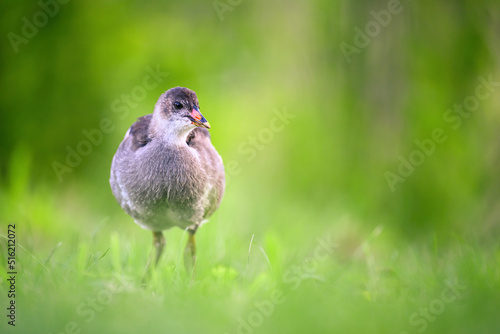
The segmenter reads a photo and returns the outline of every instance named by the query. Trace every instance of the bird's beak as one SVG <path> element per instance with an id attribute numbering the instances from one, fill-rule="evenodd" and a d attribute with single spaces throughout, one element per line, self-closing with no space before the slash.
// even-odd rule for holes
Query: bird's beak
<path id="1" fill-rule="evenodd" d="M 210 124 L 208 122 L 200 112 L 198 108 L 199 107 L 194 106 L 189 118 L 190 118 L 193 124 L 197 126 L 202 127 L 209 129 L 210 128 Z"/>

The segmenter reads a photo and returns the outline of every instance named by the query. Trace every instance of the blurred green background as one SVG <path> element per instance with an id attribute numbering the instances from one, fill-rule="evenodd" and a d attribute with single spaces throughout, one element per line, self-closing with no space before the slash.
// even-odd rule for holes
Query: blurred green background
<path id="1" fill-rule="evenodd" d="M 330 332 L 411 333 L 422 332 L 493 333 L 499 330 L 500 256 L 499 246 L 500 190 L 500 3 L 496 1 L 231 1 L 54 1 L 0 3 L 1 48 L 0 53 L 0 210 L 1 234 L 6 237 L 8 224 L 16 223 L 18 276 L 18 325 L 1 327 L 15 332 L 60 333 L 73 319 L 81 332 L 136 332 L 140 330 L 175 333 Z M 139 282 L 150 248 L 150 233 L 141 229 L 119 208 L 108 185 L 110 160 L 129 126 L 139 117 L 152 111 L 159 94 L 174 86 L 185 86 L 197 92 L 201 110 L 212 126 L 212 141 L 225 161 L 228 180 L 224 201 L 212 220 L 198 232 L 198 276 L 192 281 L 183 274 L 181 255 L 185 237 L 182 231 L 167 231 L 167 252 L 150 286 L 143 288 Z M 445 279 L 457 279 L 468 287 L 464 298 L 448 307 L 425 326 L 409 323 L 409 317 L 441 295 Z M 333 255 L 302 276 L 300 288 L 294 289 L 283 278 L 288 269 L 312 256 L 320 238 L 331 235 L 337 246 Z M 115 280 L 123 287 L 89 323 L 77 307 Z M 276 287 L 284 291 L 287 300 L 256 326 L 238 327 Z M 429 142 L 435 129 L 442 129 L 444 143 Z M 418 161 L 406 175 L 397 177 L 412 158 Z M 466 103 L 474 110 L 460 114 L 454 106 Z M 2 310 L 7 303 L 6 282 L 2 280 Z M 81 156 L 68 165 L 68 152 L 73 149 Z M 2 242 L 0 260 L 7 263 L 6 242 Z M 93 133 L 95 144 L 88 144 L 87 132 Z M 416 142 L 427 143 L 428 155 Z M 102 122 L 110 124 L 109 131 L 102 131 Z"/>

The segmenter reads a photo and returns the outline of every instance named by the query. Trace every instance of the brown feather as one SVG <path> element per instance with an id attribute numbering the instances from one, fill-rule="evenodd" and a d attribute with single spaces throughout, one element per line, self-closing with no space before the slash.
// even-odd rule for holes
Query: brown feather
<path id="1" fill-rule="evenodd" d="M 135 151 L 140 148 L 144 146 L 151 141 L 148 135 L 149 124 L 150 124 L 152 118 L 152 114 L 148 114 L 137 119 L 137 120 L 130 128 L 130 134 L 132 137 L 132 150 Z"/>

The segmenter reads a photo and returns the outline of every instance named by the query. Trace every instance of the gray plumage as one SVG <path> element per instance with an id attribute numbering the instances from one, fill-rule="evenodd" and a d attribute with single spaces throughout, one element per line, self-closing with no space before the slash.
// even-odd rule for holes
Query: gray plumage
<path id="1" fill-rule="evenodd" d="M 141 227 L 154 231 L 161 231 L 175 226 L 195 232 L 197 227 L 217 209 L 223 196 L 225 184 L 224 167 L 221 158 L 211 143 L 209 131 L 203 127 L 209 127 L 208 123 L 199 112 L 199 104 L 195 93 L 187 88 L 177 87 L 169 90 L 160 96 L 153 113 L 139 118 L 128 130 L 113 159 L 111 167 L 110 183 L 113 194 L 121 206 Z"/>

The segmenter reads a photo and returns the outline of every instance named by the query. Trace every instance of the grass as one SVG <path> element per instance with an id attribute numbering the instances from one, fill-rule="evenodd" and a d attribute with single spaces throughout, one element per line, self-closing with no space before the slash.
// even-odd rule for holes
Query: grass
<path id="1" fill-rule="evenodd" d="M 291 203 L 276 201 L 266 219 L 276 224 L 252 226 L 249 222 L 263 217 L 259 210 L 249 214 L 232 201 L 237 194 L 229 195 L 218 213 L 198 231 L 198 261 L 196 277 L 191 280 L 185 272 L 182 262 L 183 249 L 187 236 L 182 230 L 174 229 L 166 232 L 167 242 L 165 254 L 147 286 L 142 286 L 140 282 L 151 247 L 151 234 L 134 225 L 131 219 L 116 209 L 112 215 L 103 216 L 91 211 L 76 215 L 73 207 L 59 204 L 74 201 L 73 195 L 62 192 L 58 195 L 51 189 L 35 187 L 23 192 L 22 180 L 17 176 L 12 183 L 2 188 L 2 237 L 5 238 L 7 223 L 16 223 L 17 246 L 17 326 L 6 330 L 21 333 L 136 333 L 141 331 L 153 333 L 335 333 L 492 333 L 500 329 L 497 313 L 500 302 L 500 251 L 497 245 L 481 245 L 478 237 L 452 234 L 447 238 L 436 236 L 411 242 L 402 239 L 382 223 L 368 229 L 369 224 L 349 213 L 335 214 L 335 210 L 314 213 Z M 6 263 L 6 242 L 1 242 L 0 262 Z M 7 285 L 1 284 L 1 299 L 6 307 Z M 305 225 L 303 221 L 325 221 L 328 223 Z M 6 277 L 6 266 L 0 266 L 1 277 Z M 284 228 L 291 220 L 297 222 L 292 228 Z M 1 324 L 3 333 L 7 327 L 5 319 Z M 85 201 L 80 201 L 80 210 L 85 207 Z"/>

